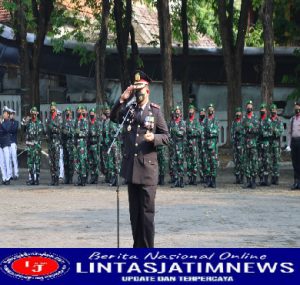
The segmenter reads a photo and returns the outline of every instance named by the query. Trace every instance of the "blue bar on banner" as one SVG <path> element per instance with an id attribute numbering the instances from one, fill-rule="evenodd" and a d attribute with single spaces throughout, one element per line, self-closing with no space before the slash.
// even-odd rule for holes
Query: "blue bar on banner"
<path id="1" fill-rule="evenodd" d="M 88 285 L 111 284 L 115 285 L 124 284 L 162 284 L 232 284 L 245 285 L 249 284 L 262 285 L 271 284 L 290 285 L 299 284 L 300 276 L 300 249 L 285 248 L 275 249 L 264 249 L 260 248 L 240 249 L 235 248 L 225 249 L 190 248 L 182 249 L 93 249 L 70 249 L 50 248 L 46 249 L 17 248 L 13 249 L 0 249 L 0 284 L 7 285 L 34 283 L 39 285 L 41 280 L 50 285 L 61 284 L 69 285 L 80 284 Z M 25 283 L 21 283 L 23 279 Z"/>

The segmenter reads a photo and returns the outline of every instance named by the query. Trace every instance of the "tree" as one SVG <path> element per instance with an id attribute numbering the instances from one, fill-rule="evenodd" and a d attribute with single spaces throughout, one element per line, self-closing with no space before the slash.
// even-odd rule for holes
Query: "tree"
<path id="1" fill-rule="evenodd" d="M 219 22 L 219 26 L 222 43 L 222 49 L 226 73 L 228 97 L 227 102 L 227 116 L 228 126 L 230 129 L 235 108 L 241 106 L 242 102 L 241 91 L 242 60 L 244 47 L 245 36 L 247 28 L 248 13 L 250 5 L 250 0 L 241 0 L 241 7 L 238 19 L 237 34 L 234 33 L 234 0 L 219 0 L 217 3 L 217 10 Z M 229 143 L 229 135 L 228 137 L 227 146 Z"/>
<path id="2" fill-rule="evenodd" d="M 261 11 L 261 15 L 263 26 L 264 49 L 263 64 L 262 74 L 261 91 L 261 95 L 262 101 L 268 104 L 272 103 L 274 84 L 275 63 L 274 56 L 274 39 L 273 20 L 273 16 L 274 0 L 264 0 Z"/>
<path id="3" fill-rule="evenodd" d="M 96 54 L 96 90 L 97 88 L 96 99 L 97 112 L 100 116 L 100 106 L 102 106 L 105 101 L 107 101 L 106 95 L 104 87 L 105 81 L 105 67 L 106 49 L 108 34 L 108 29 L 110 9 L 110 1 L 102 1 L 101 24 L 99 38 L 95 46 Z"/>
<path id="4" fill-rule="evenodd" d="M 169 0 L 157 0 L 158 21 L 159 25 L 159 32 L 161 55 L 162 61 L 161 65 L 161 69 L 163 84 L 164 106 L 164 113 L 165 117 L 169 118 L 170 116 L 171 108 L 173 104 L 173 93 L 172 70 L 172 51 L 171 28 L 169 7 Z"/>

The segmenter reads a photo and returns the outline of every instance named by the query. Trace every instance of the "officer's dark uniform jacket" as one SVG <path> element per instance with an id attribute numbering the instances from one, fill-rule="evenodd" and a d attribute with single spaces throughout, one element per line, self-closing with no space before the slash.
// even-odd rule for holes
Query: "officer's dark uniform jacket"
<path id="1" fill-rule="evenodd" d="M 11 135 L 10 137 L 11 121 L 9 119 L 5 119 L 0 126 L 0 142 L 1 148 L 7 147 L 11 145 Z"/>
<path id="2" fill-rule="evenodd" d="M 17 135 L 19 122 L 15 120 L 10 120 L 11 124 L 10 134 L 11 138 L 11 143 L 13 143 L 17 144 Z"/>
<path id="3" fill-rule="evenodd" d="M 124 129 L 123 140 L 124 145 L 123 156 L 121 171 L 121 176 L 125 178 L 127 183 L 150 185 L 157 185 L 158 175 L 158 165 L 156 147 L 160 145 L 167 145 L 169 140 L 168 127 L 158 105 L 148 102 L 144 109 L 140 121 L 138 118 L 138 106 L 132 105 L 126 108 L 126 103 L 121 104 L 118 100 L 111 110 L 111 120 L 117 123 L 121 123 L 129 108 L 131 108 L 132 111 L 124 124 Z M 154 142 L 146 142 L 144 139 L 147 129 L 144 124 L 146 116 L 154 116 L 154 127 L 152 131 L 154 135 Z"/>

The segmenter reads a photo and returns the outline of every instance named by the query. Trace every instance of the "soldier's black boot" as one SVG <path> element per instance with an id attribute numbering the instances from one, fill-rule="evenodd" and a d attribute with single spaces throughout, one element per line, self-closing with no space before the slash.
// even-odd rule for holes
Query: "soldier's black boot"
<path id="1" fill-rule="evenodd" d="M 96 176 L 94 175 L 92 175 L 90 180 L 90 184 L 96 184 Z"/>
<path id="2" fill-rule="evenodd" d="M 196 186 L 197 184 L 197 177 L 195 176 L 193 176 L 193 184 L 192 185 Z"/>
<path id="3" fill-rule="evenodd" d="M 70 184 L 70 180 L 68 175 L 65 174 L 64 184 Z"/>
<path id="4" fill-rule="evenodd" d="M 59 186 L 59 176 L 55 176 L 55 186 Z"/>
<path id="5" fill-rule="evenodd" d="M 211 176 L 207 176 L 206 179 L 206 185 L 204 187 L 206 188 L 211 187 L 212 179 L 211 181 Z"/>
<path id="6" fill-rule="evenodd" d="M 280 177 L 276 176 L 274 181 L 274 185 L 279 185 L 279 178 Z"/>
<path id="7" fill-rule="evenodd" d="M 173 185 L 172 184 L 171 188 L 175 188 L 179 187 L 180 182 L 179 184 L 179 178 L 176 178 Z"/>
<path id="8" fill-rule="evenodd" d="M 165 184 L 164 181 L 164 175 L 159 175 L 159 185 L 164 185 Z"/>
<path id="9" fill-rule="evenodd" d="M 82 180 L 81 186 L 85 186 L 86 184 L 87 178 L 88 177 L 84 176 L 83 175 Z"/>
<path id="10" fill-rule="evenodd" d="M 246 179 L 246 182 L 244 186 L 243 187 L 244 189 L 251 188 L 251 180 L 248 176 Z"/>
<path id="11" fill-rule="evenodd" d="M 270 186 L 268 178 L 268 175 L 264 175 L 264 182 L 265 186 Z"/>
<path id="12" fill-rule="evenodd" d="M 179 184 L 180 182 L 179 186 L 180 188 L 184 188 L 185 184 L 184 186 L 184 181 L 182 176 L 180 179 L 180 180 Z"/>
<path id="13" fill-rule="evenodd" d="M 244 184 L 244 176 L 242 175 L 240 175 L 240 184 Z"/>
<path id="14" fill-rule="evenodd" d="M 51 186 L 55 186 L 56 180 L 55 179 L 55 175 L 52 175 L 51 177 L 51 181 L 49 185 Z"/>
<path id="15" fill-rule="evenodd" d="M 212 177 L 211 182 L 211 188 L 216 188 L 216 177 Z"/>
<path id="16" fill-rule="evenodd" d="M 259 185 L 262 186 L 266 186 L 264 182 L 264 180 L 263 176 L 260 176 L 260 180 Z"/>
<path id="17" fill-rule="evenodd" d="M 110 186 L 116 186 L 116 176 L 113 176 L 111 180 Z"/>
<path id="18" fill-rule="evenodd" d="M 255 189 L 256 187 L 256 181 L 255 177 L 253 177 L 251 183 L 251 189 Z"/>
<path id="19" fill-rule="evenodd" d="M 77 183 L 75 183 L 75 186 L 82 186 L 82 182 L 81 175 L 78 175 Z"/>
<path id="20" fill-rule="evenodd" d="M 35 185 L 35 183 L 34 174 L 32 173 L 29 175 L 31 176 L 30 185 Z"/>
<path id="21" fill-rule="evenodd" d="M 188 179 L 188 185 L 192 185 L 193 183 L 192 176 L 189 176 Z"/>
<path id="22" fill-rule="evenodd" d="M 39 185 L 39 174 L 36 174 L 35 185 Z"/>
<path id="23" fill-rule="evenodd" d="M 240 175 L 236 175 L 236 184 L 240 184 L 241 183 L 240 179 Z"/>

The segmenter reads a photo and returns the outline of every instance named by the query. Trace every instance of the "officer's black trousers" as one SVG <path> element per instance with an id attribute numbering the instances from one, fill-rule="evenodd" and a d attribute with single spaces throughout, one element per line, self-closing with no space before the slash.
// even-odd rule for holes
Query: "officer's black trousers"
<path id="1" fill-rule="evenodd" d="M 292 138 L 291 143 L 291 155 L 294 172 L 294 179 L 300 181 L 300 137 L 298 138 Z"/>
<path id="2" fill-rule="evenodd" d="M 133 239 L 134 241 L 133 248 L 154 248 L 154 231 L 155 233 L 154 225 L 155 203 L 155 198 L 157 185 L 150 186 L 146 185 L 128 183 L 129 208 Z"/>

